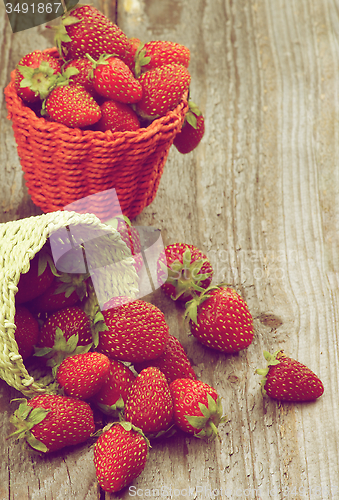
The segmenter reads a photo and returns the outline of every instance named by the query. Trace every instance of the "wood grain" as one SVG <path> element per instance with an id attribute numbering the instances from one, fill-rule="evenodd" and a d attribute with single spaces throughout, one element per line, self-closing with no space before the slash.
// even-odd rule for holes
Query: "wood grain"
<path id="1" fill-rule="evenodd" d="M 93 3 L 115 20 L 127 34 L 144 40 L 165 39 L 185 44 L 191 51 L 191 97 L 201 108 L 206 120 L 205 136 L 197 149 L 188 155 L 181 155 L 172 147 L 155 201 L 136 218 L 134 224 L 161 228 L 164 244 L 182 241 L 196 245 L 208 254 L 215 270 L 214 283 L 225 281 L 234 285 L 247 302 L 254 318 L 255 338 L 251 346 L 237 355 L 224 355 L 207 350 L 188 335 L 182 321 L 183 311 L 157 291 L 146 298 L 163 310 L 171 331 L 184 345 L 199 378 L 215 387 L 221 395 L 228 422 L 220 428 L 221 443 L 206 444 L 196 439 L 179 434 L 169 440 L 154 443 L 145 471 L 133 484 L 139 491 L 139 498 L 251 498 L 264 499 L 290 499 L 339 499 L 338 336 L 339 314 L 339 89 L 339 10 L 336 0 L 171 0 L 121 0 L 115 3 Z M 137 490 L 126 490 L 117 495 L 103 494 L 96 484 L 90 445 L 85 445 L 50 458 L 27 457 L 16 444 L 5 440 L 9 430 L 10 399 L 16 392 L 1 383 L 1 447 L 4 459 L 1 468 L 0 499 L 42 500 L 130 498 Z M 263 349 L 273 351 L 279 348 L 307 365 L 321 377 L 326 391 L 316 403 L 282 404 L 262 398 L 256 368 L 264 366 Z M 1 111 L 0 186 L 1 222 L 40 213 L 30 200 L 23 181 L 12 132 L 3 101 Z M 8 84 L 10 72 L 22 55 L 38 47 L 45 48 L 53 42 L 42 26 L 13 35 L 1 5 L 1 86 Z"/>

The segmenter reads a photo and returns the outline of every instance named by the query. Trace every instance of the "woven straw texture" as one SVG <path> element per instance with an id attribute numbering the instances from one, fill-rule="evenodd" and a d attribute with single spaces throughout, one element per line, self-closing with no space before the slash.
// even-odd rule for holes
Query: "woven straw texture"
<path id="1" fill-rule="evenodd" d="M 155 120 L 146 128 L 142 128 L 137 131 L 117 132 L 102 132 L 68 128 L 63 125 L 40 118 L 17 96 L 14 85 L 15 70 L 11 74 L 11 81 L 5 89 L 8 118 L 11 119 L 19 157 L 28 191 L 34 203 L 45 213 L 58 210 L 63 210 L 66 205 L 93 194 L 115 188 L 123 214 L 132 219 L 154 200 L 170 148 L 176 135 L 181 130 L 188 107 L 187 100 L 184 96 L 176 109 Z M 95 198 L 96 206 L 90 207 L 86 204 L 82 213 L 89 212 L 94 213 L 103 221 L 114 216 L 115 208 L 111 206 L 110 199 Z M 56 48 L 44 51 L 57 56 Z"/>
<path id="2" fill-rule="evenodd" d="M 101 304 L 113 296 L 126 295 L 136 299 L 138 292 L 138 278 L 133 263 L 134 261 L 128 248 L 116 230 L 104 224 L 93 214 L 80 214 L 73 212 L 59 211 L 53 213 L 30 217 L 25 219 L 0 224 L 0 354 L 0 377 L 13 387 L 29 397 L 47 391 L 46 385 L 52 380 L 43 371 L 38 369 L 33 376 L 26 368 L 22 359 L 18 352 L 18 348 L 15 338 L 15 295 L 20 275 L 29 271 L 30 261 L 43 246 L 50 236 L 62 234 L 63 231 L 71 230 L 76 239 L 80 240 L 80 233 L 92 236 L 85 244 L 87 253 L 88 243 L 92 244 L 91 255 L 91 266 L 94 270 L 96 285 L 95 292 L 101 291 L 102 296 L 97 298 Z M 112 262 L 112 255 L 115 263 L 113 267 L 103 265 Z M 93 303 L 93 294 L 86 299 Z"/>

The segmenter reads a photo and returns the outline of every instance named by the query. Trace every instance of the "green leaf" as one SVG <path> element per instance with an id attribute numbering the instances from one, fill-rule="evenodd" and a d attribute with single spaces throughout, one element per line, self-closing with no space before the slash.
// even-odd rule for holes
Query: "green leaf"
<path id="1" fill-rule="evenodd" d="M 33 448 L 38 451 L 45 453 L 48 452 L 48 449 L 46 445 L 39 441 L 30 433 L 27 437 L 26 439 L 28 444 Z"/>
<path id="2" fill-rule="evenodd" d="M 208 420 L 209 419 L 205 417 L 193 416 L 189 416 L 185 415 L 185 417 L 191 426 L 197 429 L 203 429 L 205 426 Z"/>

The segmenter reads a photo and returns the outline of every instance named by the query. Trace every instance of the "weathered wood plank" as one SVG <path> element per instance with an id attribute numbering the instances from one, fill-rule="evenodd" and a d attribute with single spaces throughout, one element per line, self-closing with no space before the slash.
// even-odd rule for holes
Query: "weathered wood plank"
<path id="1" fill-rule="evenodd" d="M 191 50 L 192 98 L 201 108 L 207 121 L 204 140 L 192 154 L 182 156 L 172 147 L 155 201 L 135 220 L 136 224 L 160 227 L 165 244 L 181 241 L 197 245 L 209 255 L 215 270 L 215 282 L 225 281 L 233 284 L 247 301 L 255 321 L 255 340 L 249 348 L 238 355 L 226 356 L 205 349 L 189 336 L 182 323 L 182 311 L 158 291 L 147 298 L 163 310 L 171 331 L 184 345 L 199 377 L 217 388 L 223 399 L 228 422 L 219 429 L 222 441 L 209 445 L 181 434 L 154 444 L 145 471 L 133 484 L 140 492 L 139 498 L 150 496 L 161 498 L 285 498 L 289 488 L 292 498 L 337 499 L 339 494 L 338 418 L 339 226 L 338 108 L 339 68 L 339 14 L 335 0 L 299 0 L 291 3 L 284 0 L 206 0 L 121 0 L 117 5 L 117 21 L 128 36 L 136 36 L 143 40 L 166 39 L 185 44 Z M 9 430 L 9 401 L 15 392 L 2 383 L 1 404 L 2 413 L 1 447 L 6 458 L 1 468 L 2 498 L 43 499 L 99 499 L 89 446 L 84 446 L 49 459 L 25 458 L 18 446 L 4 440 Z M 263 348 L 272 351 L 282 348 L 318 373 L 325 384 L 325 393 L 317 403 L 299 405 L 281 404 L 262 399 L 255 369 L 264 365 Z M 1 127 L 1 220 L 5 221 L 41 212 L 30 201 L 23 184 L 11 130 L 3 103 Z M 36 48 L 49 46 L 51 40 L 41 27 L 12 35 L 5 14 L 1 14 L 2 30 L 1 85 L 7 84 L 10 71 L 22 55 Z M 115 3 L 95 4 L 113 19 Z M 105 498 L 128 498 L 135 492 L 127 489 L 117 496 L 106 494 Z"/>

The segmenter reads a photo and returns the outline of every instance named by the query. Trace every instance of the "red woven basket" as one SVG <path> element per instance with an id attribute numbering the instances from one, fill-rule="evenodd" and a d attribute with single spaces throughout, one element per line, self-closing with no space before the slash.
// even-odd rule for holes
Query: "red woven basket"
<path id="1" fill-rule="evenodd" d="M 11 74 L 11 81 L 4 90 L 9 119 L 11 119 L 19 157 L 28 191 L 34 203 L 45 213 L 63 209 L 71 203 L 97 193 L 103 193 L 91 198 L 92 207 L 87 200 L 82 211 L 77 204 L 77 212 L 93 212 L 103 221 L 115 216 L 116 210 L 110 196 L 106 196 L 104 192 L 114 188 L 123 214 L 132 219 L 154 200 L 170 148 L 176 135 L 181 130 L 188 107 L 187 98 L 183 97 L 177 108 L 151 123 L 147 128 L 142 128 L 136 131 L 118 132 L 101 132 L 69 128 L 61 124 L 38 117 L 18 96 L 14 87 L 15 70 Z M 58 51 L 54 48 L 44 51 L 56 56 Z"/>

